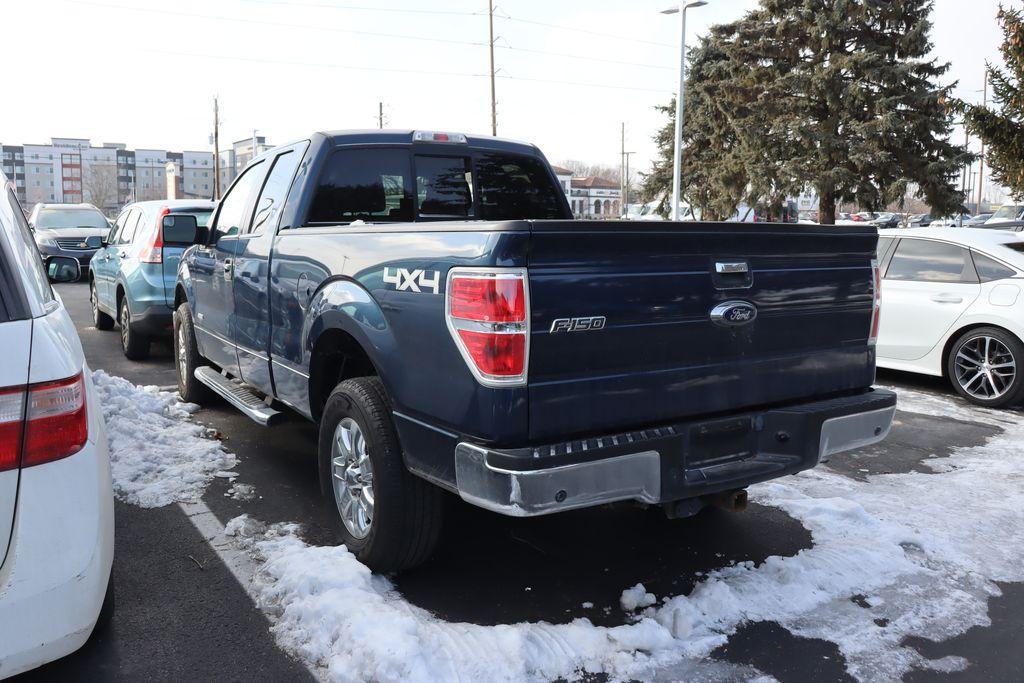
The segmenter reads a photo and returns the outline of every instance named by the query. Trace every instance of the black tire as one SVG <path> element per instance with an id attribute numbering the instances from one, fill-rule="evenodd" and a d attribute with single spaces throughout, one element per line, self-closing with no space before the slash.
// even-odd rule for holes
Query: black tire
<path id="1" fill-rule="evenodd" d="M 946 362 L 947 375 L 955 391 L 968 401 L 977 405 L 992 408 L 998 408 L 1016 404 L 1024 400 L 1024 344 L 1014 335 L 1001 328 L 993 327 L 980 327 L 961 334 L 951 346 Z M 995 383 L 984 377 L 977 378 L 980 385 L 971 383 L 973 364 L 975 358 L 993 365 L 1003 365 L 1009 362 L 1014 363 L 1012 380 L 1004 387 L 1000 382 L 1005 376 L 995 377 Z M 988 357 L 984 358 L 983 344 L 986 338 L 999 342 L 991 345 Z M 979 395 L 984 390 L 990 390 L 991 398 Z M 996 384 L 1001 391 L 991 390 Z M 1007 371 L 1006 367 L 994 369 Z"/>
<path id="2" fill-rule="evenodd" d="M 397 572 L 419 565 L 430 557 L 439 541 L 443 517 L 443 492 L 437 487 L 411 474 L 405 467 L 399 442 L 390 415 L 390 404 L 382 384 L 377 377 L 363 377 L 342 381 L 328 397 L 320 423 L 319 442 L 320 481 L 325 482 L 339 538 L 358 559 L 376 572 Z M 337 429 L 346 418 L 353 420 L 361 430 L 372 471 L 372 516 L 366 534 L 361 538 L 350 532 L 343 520 L 332 470 L 332 447 Z"/>
<path id="3" fill-rule="evenodd" d="M 90 280 L 90 301 L 92 309 L 93 323 L 96 328 L 103 331 L 108 331 L 113 329 L 114 321 L 112 317 L 100 310 L 98 303 L 98 297 L 96 289 L 95 280 Z"/>
<path id="4" fill-rule="evenodd" d="M 185 301 L 173 312 L 173 346 L 178 388 L 179 393 L 184 401 L 201 405 L 206 404 L 212 396 L 212 390 L 195 378 L 194 373 L 197 367 L 209 365 L 199 353 L 191 313 L 188 305 Z"/>
<path id="5" fill-rule="evenodd" d="M 127 296 L 123 296 L 119 306 L 119 326 L 121 330 L 120 338 L 124 355 L 131 360 L 141 360 L 148 357 L 150 349 L 150 339 L 133 328 L 130 319 L 130 308 Z"/>

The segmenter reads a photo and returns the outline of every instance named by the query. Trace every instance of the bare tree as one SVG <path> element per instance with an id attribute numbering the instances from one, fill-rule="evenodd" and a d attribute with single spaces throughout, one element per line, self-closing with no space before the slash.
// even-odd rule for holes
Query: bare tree
<path id="1" fill-rule="evenodd" d="M 117 187 L 117 170 L 115 164 L 89 163 L 83 171 L 83 183 L 84 199 L 104 211 L 115 208 L 118 202 Z"/>
<path id="2" fill-rule="evenodd" d="M 573 177 L 585 177 L 594 176 L 619 183 L 621 175 L 619 168 L 615 167 L 598 164 L 592 164 L 576 160 L 567 160 L 556 164 L 572 171 Z"/>

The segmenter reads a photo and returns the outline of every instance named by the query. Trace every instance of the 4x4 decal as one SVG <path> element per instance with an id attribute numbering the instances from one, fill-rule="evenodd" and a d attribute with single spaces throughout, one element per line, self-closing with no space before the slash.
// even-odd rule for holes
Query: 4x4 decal
<path id="1" fill-rule="evenodd" d="M 397 291 L 411 291 L 415 292 L 428 291 L 439 294 L 439 271 L 431 270 L 398 268 L 394 269 L 385 266 L 383 278 L 383 283 L 394 285 Z"/>

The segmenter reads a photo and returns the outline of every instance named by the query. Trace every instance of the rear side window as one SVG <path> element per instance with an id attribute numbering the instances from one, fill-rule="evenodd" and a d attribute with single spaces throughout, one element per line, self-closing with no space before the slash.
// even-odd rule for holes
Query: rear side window
<path id="1" fill-rule="evenodd" d="M 427 218 L 468 218 L 474 216 L 472 191 L 473 183 L 471 160 L 467 157 L 445 157 L 416 155 L 415 160 L 417 195 L 417 207 L 419 216 Z"/>
<path id="2" fill-rule="evenodd" d="M 273 218 L 277 216 L 285 200 L 300 159 L 301 155 L 293 151 L 287 151 L 277 157 L 265 183 L 256 206 L 251 232 L 255 234 L 261 233 L 268 227 L 272 227 L 274 223 Z"/>
<path id="3" fill-rule="evenodd" d="M 28 253 L 27 257 L 23 259 L 28 275 L 26 285 L 29 289 L 28 296 L 36 296 L 41 304 L 46 304 L 54 300 L 52 289 L 44 269 L 29 226 L 16 195 L 9 189 L 7 193 L 7 199 L 17 227 L 24 242 L 23 246 Z M 15 249 L 19 245 L 12 245 Z"/>
<path id="4" fill-rule="evenodd" d="M 413 220 L 413 197 L 410 156 L 406 149 L 338 149 L 331 155 L 322 171 L 306 223 L 310 225 L 326 225 L 351 222 L 359 220 L 408 222 Z"/>
<path id="5" fill-rule="evenodd" d="M 882 261 L 888 252 L 893 242 L 893 238 L 883 237 L 879 237 L 878 239 L 876 251 L 876 260 Z"/>
<path id="6" fill-rule="evenodd" d="M 981 282 L 988 282 L 1012 277 L 1017 274 L 1013 269 L 995 260 L 977 252 L 972 252 L 971 251 L 976 271 Z"/>
<path id="7" fill-rule="evenodd" d="M 886 273 L 886 279 L 931 282 L 977 282 L 968 251 L 955 245 L 929 240 L 902 238 L 899 243 Z"/>
<path id="8" fill-rule="evenodd" d="M 485 220 L 548 219 L 566 218 L 560 196 L 561 190 L 551 177 L 545 165 L 539 159 L 523 156 L 495 153 L 485 153 L 478 156 L 476 163 L 477 180 L 480 194 L 480 217 Z"/>
<path id="9" fill-rule="evenodd" d="M 130 244 L 134 237 L 142 211 L 134 208 L 126 219 L 117 239 L 117 244 Z"/>

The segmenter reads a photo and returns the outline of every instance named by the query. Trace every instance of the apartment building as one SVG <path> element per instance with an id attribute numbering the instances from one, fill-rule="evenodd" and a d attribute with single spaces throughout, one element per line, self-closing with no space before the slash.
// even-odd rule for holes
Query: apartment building
<path id="1" fill-rule="evenodd" d="M 215 172 L 213 154 L 207 151 L 172 151 L 157 149 L 129 150 L 123 142 L 94 145 L 88 138 L 51 138 L 50 144 L 0 144 L 0 167 L 15 185 L 19 200 L 28 211 L 37 203 L 69 203 L 88 202 L 96 205 L 109 215 L 114 215 L 127 202 L 168 198 L 168 164 L 172 165 L 177 197 L 209 199 L 213 197 Z M 253 141 L 251 137 L 236 142 L 221 152 L 221 187 L 223 192 L 253 156 Z M 264 137 L 258 136 L 255 145 L 257 154 L 271 148 Z"/>

